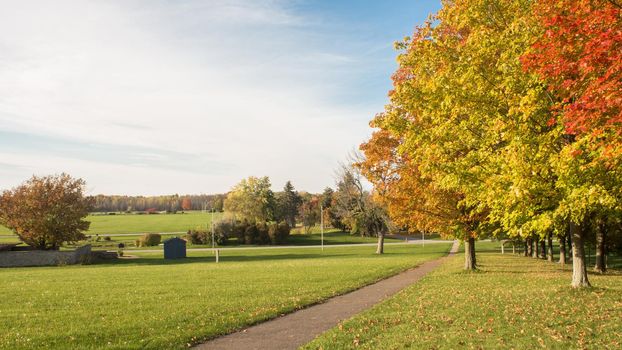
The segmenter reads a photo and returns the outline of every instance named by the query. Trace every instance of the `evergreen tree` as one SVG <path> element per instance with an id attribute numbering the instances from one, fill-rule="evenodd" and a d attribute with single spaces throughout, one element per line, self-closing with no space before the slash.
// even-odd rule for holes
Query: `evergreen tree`
<path id="1" fill-rule="evenodd" d="M 301 197 L 292 184 L 291 181 L 287 181 L 284 187 L 283 192 L 279 193 L 277 197 L 277 211 L 278 213 L 277 218 L 286 222 L 291 227 L 295 227 L 296 221 L 296 217 L 299 211 L 300 206 L 302 203 Z"/>

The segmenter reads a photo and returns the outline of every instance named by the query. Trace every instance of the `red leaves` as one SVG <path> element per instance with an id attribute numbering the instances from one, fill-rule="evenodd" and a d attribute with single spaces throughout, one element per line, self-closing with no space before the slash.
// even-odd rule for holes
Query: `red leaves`
<path id="1" fill-rule="evenodd" d="M 555 109 L 559 113 L 568 133 L 573 134 L 600 134 L 606 131 L 612 131 L 617 143 L 622 143 L 622 71 L 622 10 L 607 1 L 573 0 L 542 0 L 537 7 L 535 15 L 539 17 L 544 27 L 544 32 L 537 42 L 533 45 L 530 53 L 523 56 L 521 60 L 525 69 L 535 71 L 549 84 L 549 89 L 555 94 L 559 101 Z"/>

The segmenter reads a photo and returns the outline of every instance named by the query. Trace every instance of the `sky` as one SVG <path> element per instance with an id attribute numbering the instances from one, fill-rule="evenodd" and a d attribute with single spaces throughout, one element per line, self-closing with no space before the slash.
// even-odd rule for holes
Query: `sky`
<path id="1" fill-rule="evenodd" d="M 117 194 L 138 195 L 223 193 L 247 176 L 269 176 L 276 191 L 289 179 L 297 189 L 316 193 L 333 184 L 336 166 L 372 134 L 368 122 L 385 107 L 397 56 L 392 44 L 411 34 L 416 26 L 440 8 L 440 0 L 345 1 L 277 0 L 188 0 L 112 1 L 98 0 L 16 1 L 0 0 L 0 177 L 0 189 L 12 188 L 31 177 L 65 172 L 86 180 L 88 194 Z"/>

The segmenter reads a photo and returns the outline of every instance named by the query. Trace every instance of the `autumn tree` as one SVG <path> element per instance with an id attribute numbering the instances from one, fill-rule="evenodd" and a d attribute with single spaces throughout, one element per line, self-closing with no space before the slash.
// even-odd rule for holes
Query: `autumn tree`
<path id="1" fill-rule="evenodd" d="M 558 187 L 564 192 L 557 215 L 567 221 L 573 245 L 573 287 L 590 286 L 586 270 L 584 252 L 586 233 L 591 229 L 595 230 L 598 257 L 604 256 L 606 230 L 605 219 L 620 211 L 620 173 L 622 158 L 622 53 L 622 6 L 618 1 L 595 0 L 544 0 L 537 3 L 533 12 L 543 28 L 543 32 L 523 58 L 525 68 L 538 74 L 546 84 L 555 104 L 551 108 L 553 114 L 550 123 L 561 122 L 565 129 L 565 142 L 556 165 L 559 178 Z M 597 259 L 596 271 L 604 271 L 603 261 Z"/>
<path id="2" fill-rule="evenodd" d="M 187 211 L 191 210 L 192 208 L 192 206 L 191 199 L 187 197 L 184 197 L 182 200 L 181 206 L 182 210 Z"/>
<path id="3" fill-rule="evenodd" d="M 263 177 L 259 178 L 251 176 L 234 186 L 228 194 L 224 202 L 224 207 L 225 211 L 233 215 L 239 220 L 246 220 L 252 223 L 259 222 L 273 221 L 275 209 L 275 201 L 274 194 L 271 189 L 271 184 L 268 177 Z"/>
<path id="4" fill-rule="evenodd" d="M 377 253 L 381 255 L 384 251 L 384 236 L 388 229 L 390 221 L 385 209 L 382 204 L 375 200 L 369 192 L 364 189 L 362 176 L 360 171 L 360 167 L 355 165 L 361 162 L 363 159 L 358 157 L 348 164 L 343 164 L 338 171 L 337 189 L 334 194 L 332 208 L 341 222 L 343 222 L 352 234 L 359 234 L 363 236 L 378 236 Z"/>
<path id="5" fill-rule="evenodd" d="M 301 203 L 299 207 L 299 216 L 306 234 L 310 233 L 310 231 L 320 220 L 320 199 L 316 196 L 308 194 L 302 198 Z"/>
<path id="6" fill-rule="evenodd" d="M 324 214 L 324 224 L 341 230 L 345 230 L 345 225 L 344 225 L 336 211 L 336 207 L 334 205 L 336 199 L 335 196 L 335 192 L 331 187 L 326 187 L 324 191 L 321 196 L 321 201 Z"/>
<path id="7" fill-rule="evenodd" d="M 90 223 L 84 219 L 88 214 L 92 204 L 92 199 L 84 196 L 85 182 L 81 179 L 75 179 L 67 174 L 40 177 L 34 176 L 20 186 L 3 192 L 0 198 L 0 223 L 13 231 L 22 241 L 31 246 L 41 250 L 57 249 L 65 242 L 74 242 L 85 238 L 83 231 L 88 230 Z"/>
<path id="8" fill-rule="evenodd" d="M 548 237 L 557 230 L 555 216 L 561 197 L 554 166 L 564 138 L 559 124 L 549 123 L 551 98 L 539 78 L 524 72 L 519 58 L 540 33 L 532 12 L 533 1 L 523 0 L 489 1 L 457 0 L 444 3 L 439 13 L 397 47 L 403 51 L 398 57 L 399 68 L 393 76 L 394 88 L 389 94 L 390 102 L 383 113 L 375 119 L 372 126 L 379 129 L 363 149 L 370 157 L 366 175 L 379 190 L 387 193 L 389 212 L 395 222 L 408 223 L 411 228 L 433 227 L 464 241 L 471 252 L 476 238 L 488 235 Z M 474 268 L 474 254 L 465 254 L 465 268 Z"/>
<path id="9" fill-rule="evenodd" d="M 541 0 L 533 10 L 545 30 L 533 46 L 531 52 L 523 57 L 526 67 L 535 71 L 546 81 L 557 100 L 555 117 L 561 119 L 565 126 L 568 134 L 575 135 L 589 134 L 599 139 L 603 137 L 608 138 L 608 145 L 602 151 L 606 153 L 620 152 L 622 132 L 622 39 L 622 2 L 611 0 Z"/>

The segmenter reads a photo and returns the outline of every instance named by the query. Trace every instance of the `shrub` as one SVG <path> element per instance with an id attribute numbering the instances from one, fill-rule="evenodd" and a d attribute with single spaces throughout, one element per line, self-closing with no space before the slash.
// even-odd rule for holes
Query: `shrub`
<path id="1" fill-rule="evenodd" d="M 290 227 L 287 223 L 283 221 L 284 222 L 280 222 L 277 226 L 275 239 L 274 244 L 282 244 L 286 242 L 290 234 Z"/>
<path id="2" fill-rule="evenodd" d="M 232 227 L 232 236 L 236 237 L 241 245 L 245 243 L 245 233 L 247 226 L 248 228 L 248 223 L 244 222 L 235 222 Z"/>
<path id="3" fill-rule="evenodd" d="M 235 226 L 231 221 L 227 220 L 221 220 L 214 223 L 214 229 L 216 241 L 217 245 L 223 245 L 227 243 L 229 237 L 235 236 L 234 232 Z"/>
<path id="4" fill-rule="evenodd" d="M 208 236 L 207 232 L 198 230 L 189 230 L 186 235 L 186 241 L 190 242 L 192 244 L 197 245 L 208 244 L 209 239 Z"/>
<path id="5" fill-rule="evenodd" d="M 141 236 L 137 242 L 140 244 L 136 245 L 140 247 L 151 246 L 156 246 L 160 244 L 161 240 L 161 235 L 156 233 L 147 233 L 142 236 L 142 238 Z"/>
<path id="6" fill-rule="evenodd" d="M 216 242 L 219 246 L 223 244 L 231 237 L 237 237 L 239 244 L 281 244 L 285 242 L 290 233 L 290 227 L 284 222 L 278 223 L 250 223 L 247 221 L 241 221 L 234 222 L 227 220 L 222 220 L 215 223 L 214 230 L 216 237 Z M 206 242 L 210 242 L 211 235 Z M 188 240 L 190 241 L 190 236 Z"/>
<path id="7" fill-rule="evenodd" d="M 275 222 L 268 224 L 268 234 L 272 245 L 273 244 L 278 244 L 278 224 Z"/>
<path id="8" fill-rule="evenodd" d="M 268 225 L 265 223 L 258 223 L 254 226 L 256 226 L 257 233 L 256 242 L 258 244 L 270 244 L 271 242 L 271 238 L 270 240 Z"/>
<path id="9" fill-rule="evenodd" d="M 211 245 L 212 243 L 212 236 L 211 232 L 200 230 L 189 230 L 186 235 L 186 240 L 192 244 Z M 221 226 L 218 230 L 215 224 L 214 231 L 214 239 L 216 245 L 222 245 L 226 244 L 228 237 L 225 230 L 223 230 Z"/>
<path id="10" fill-rule="evenodd" d="M 246 226 L 244 232 L 244 244 L 255 244 L 258 242 L 259 232 L 256 225 L 250 224 L 246 224 Z"/>

